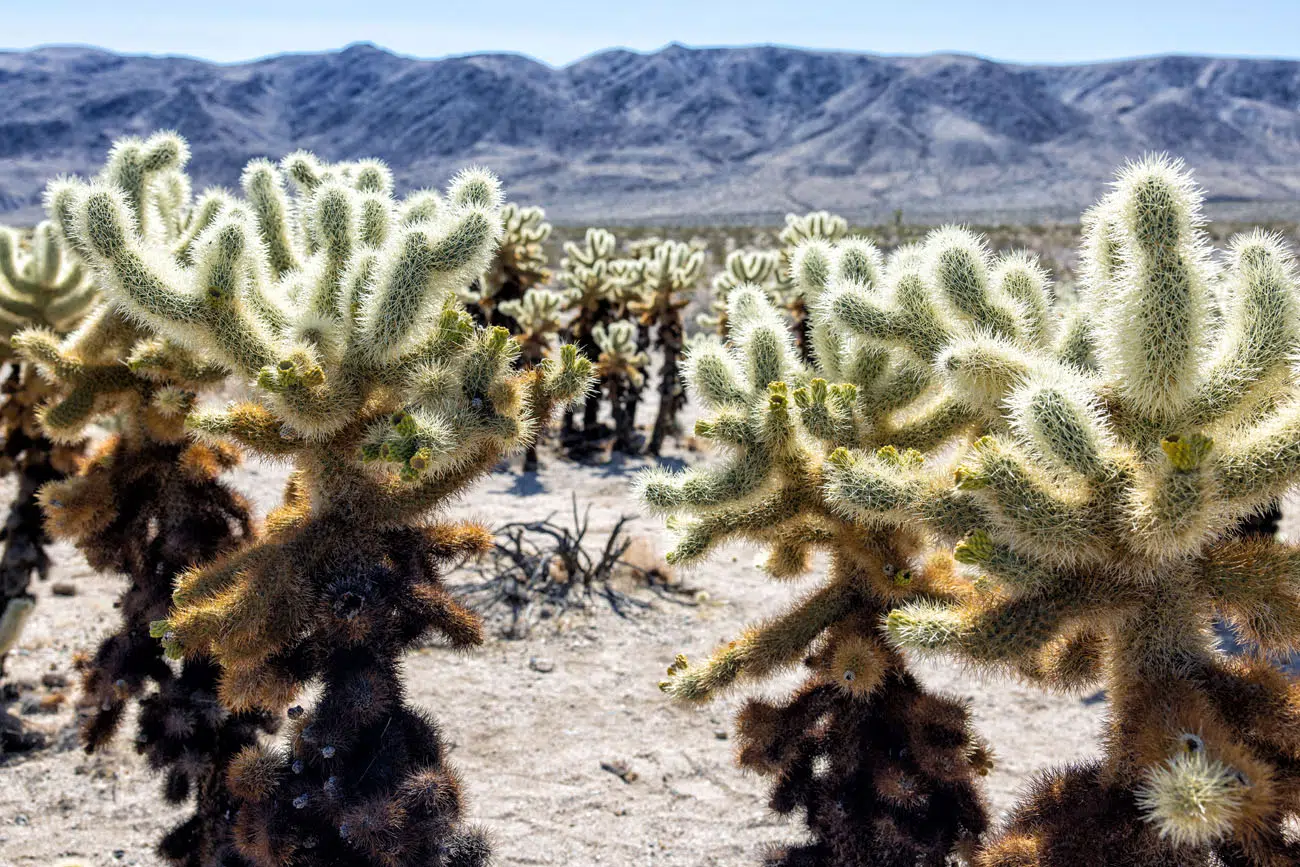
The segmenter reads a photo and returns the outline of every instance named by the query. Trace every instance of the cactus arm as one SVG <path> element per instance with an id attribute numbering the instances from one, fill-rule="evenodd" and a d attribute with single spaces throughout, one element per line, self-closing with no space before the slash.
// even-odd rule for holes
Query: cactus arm
<path id="1" fill-rule="evenodd" d="M 241 178 L 241 184 L 257 225 L 259 236 L 266 250 L 268 263 L 272 279 L 279 280 L 287 273 L 301 267 L 295 250 L 289 223 L 289 207 L 280 173 L 272 163 L 263 160 L 250 163 L 245 169 Z"/>
<path id="2" fill-rule="evenodd" d="M 1200 565 L 1199 581 L 1225 618 L 1246 640 L 1255 643 L 1262 651 L 1288 653 L 1300 640 L 1300 552 L 1271 540 L 1238 539 L 1220 543 L 1208 551 Z"/>
<path id="3" fill-rule="evenodd" d="M 1285 370 L 1300 343 L 1300 307 L 1297 303 L 1297 285 L 1293 265 L 1279 238 L 1257 232 L 1234 243 L 1232 273 L 1237 284 L 1230 300 L 1226 340 L 1222 340 L 1193 401 L 1192 414 L 1196 424 L 1208 424 L 1236 410 L 1263 378 Z"/>
<path id="4" fill-rule="evenodd" d="M 698 562 L 717 546 L 731 539 L 742 538 L 761 542 L 775 528 L 797 516 L 806 503 L 806 488 L 782 488 L 754 503 L 735 508 L 719 508 L 683 526 L 675 546 L 668 556 L 668 562 L 675 564 L 687 564 Z"/>
<path id="5" fill-rule="evenodd" d="M 406 229 L 391 248 L 387 248 L 373 292 L 364 301 L 359 343 L 375 361 L 390 360 L 399 357 L 413 328 L 428 312 L 427 308 L 453 286 L 468 279 L 469 275 L 481 272 L 494 245 L 499 228 L 485 208 L 469 207 L 442 230 L 420 224 Z"/>
<path id="6" fill-rule="evenodd" d="M 201 412 L 191 414 L 187 419 L 187 426 L 202 439 L 230 439 L 259 454 L 271 457 L 285 457 L 301 450 L 303 443 L 299 437 L 284 429 L 283 422 L 266 408 L 258 404 L 243 403 L 232 406 L 223 412 Z"/>
<path id="7" fill-rule="evenodd" d="M 890 420 L 880 433 L 880 437 L 900 449 L 913 449 L 919 451 L 928 451 L 975 427 L 983 417 L 963 402 L 950 396 L 943 396 L 918 414 L 905 416 L 902 420 Z"/>
<path id="8" fill-rule="evenodd" d="M 1002 296 L 1013 302 L 1017 306 L 1018 332 L 1022 334 L 1029 345 L 1040 348 L 1048 346 L 1051 337 L 1050 308 L 1048 292 L 1048 276 L 1035 257 L 1027 253 L 1012 253 L 999 258 L 990 277 L 990 282 Z"/>
<path id="9" fill-rule="evenodd" d="M 937 360 L 937 365 L 950 382 L 953 391 L 976 408 L 993 417 L 999 417 L 1002 402 L 1035 371 L 1039 361 L 1014 344 L 1007 341 L 977 335 L 952 341 Z"/>
<path id="10" fill-rule="evenodd" d="M 1208 296 L 1205 245 L 1200 228 L 1199 205 L 1188 180 L 1180 172 L 1180 164 L 1157 158 L 1145 160 L 1129 167 L 1117 181 L 1118 219 L 1128 241 L 1121 246 L 1122 265 L 1114 297 L 1108 300 L 1113 338 L 1109 343 L 1108 367 L 1120 376 L 1120 396 L 1140 415 L 1155 419 L 1175 419 L 1194 397 L 1199 371 L 1197 356 L 1206 326 Z"/>
<path id="11" fill-rule="evenodd" d="M 738 639 L 719 649 L 704 664 L 689 666 L 681 656 L 669 671 L 669 678 L 660 684 L 660 689 L 676 700 L 687 702 L 704 702 L 716 697 L 742 681 L 760 678 L 800 661 L 813 641 L 832 624 L 844 616 L 852 606 L 851 593 L 841 584 L 833 583 L 812 593 L 783 614 L 748 629 Z"/>
<path id="12" fill-rule="evenodd" d="M 1059 561 L 1096 558 L 1102 537 L 1098 534 L 1100 516 L 1086 489 L 1065 490 L 1055 485 L 1019 450 L 986 438 L 966 466 L 958 470 L 958 487 L 977 491 L 999 527 L 1009 533 L 1036 558 Z"/>
<path id="13" fill-rule="evenodd" d="M 940 295 L 953 310 L 972 321 L 977 328 L 998 338 L 1013 341 L 1020 337 L 1019 318 L 1013 305 L 994 295 L 990 282 L 988 254 L 985 244 L 968 231 L 958 228 L 946 228 L 929 243 L 934 248 L 931 278 Z"/>
<path id="14" fill-rule="evenodd" d="M 1218 485 L 1229 503 L 1242 510 L 1249 510 L 1278 496 L 1293 484 L 1300 471 L 1300 401 L 1282 408 L 1265 422 L 1224 443 L 1217 449 L 1214 471 Z"/>

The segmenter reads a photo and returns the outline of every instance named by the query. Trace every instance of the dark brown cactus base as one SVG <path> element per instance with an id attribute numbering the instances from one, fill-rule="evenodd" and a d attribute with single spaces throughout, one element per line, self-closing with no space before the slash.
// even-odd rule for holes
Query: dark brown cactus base
<path id="1" fill-rule="evenodd" d="M 333 534 L 335 550 L 316 550 L 322 569 L 312 571 L 312 597 L 317 600 L 313 628 L 267 660 L 263 672 L 285 684 L 323 683 L 322 694 L 313 708 L 292 707 L 288 751 L 249 747 L 235 761 L 228 779 L 233 792 L 243 801 L 235 827 L 240 851 L 259 867 L 481 867 L 491 853 L 485 837 L 460 821 L 461 801 L 458 776 L 445 761 L 445 745 L 434 721 L 406 704 L 398 667 L 403 654 L 434 634 L 462 649 L 482 642 L 481 619 L 451 599 L 441 582 L 440 570 L 465 555 L 482 551 L 492 542 L 485 530 L 473 525 L 437 524 L 425 527 Z"/>
<path id="2" fill-rule="evenodd" d="M 238 817 L 240 847 L 258 866 L 369 867 L 380 864 L 401 867 L 483 867 L 491 854 L 485 835 L 460 823 L 461 797 L 458 775 L 444 762 L 446 747 L 433 721 L 405 704 L 395 663 L 360 646 L 336 651 L 326 663 L 325 689 L 315 709 L 291 708 L 291 750 L 284 754 L 248 750 L 235 767 L 231 783 L 246 801 Z"/>
<path id="3" fill-rule="evenodd" d="M 769 848 L 764 864 L 775 867 L 943 867 L 953 853 L 970 852 L 988 825 L 987 808 L 976 781 L 980 768 L 987 768 L 987 750 L 973 735 L 965 706 L 953 700 L 926 692 L 910 674 L 895 670 L 864 700 L 835 685 L 813 680 L 783 706 L 753 700 L 742 710 L 738 722 L 741 766 L 776 778 L 769 806 L 782 815 L 802 810 L 811 840 L 803 844 Z"/>
<path id="4" fill-rule="evenodd" d="M 1300 844 L 1278 838 L 1256 851 L 1264 857 L 1255 857 L 1230 840 L 1210 847 L 1177 846 L 1160 836 L 1156 827 L 1145 819 L 1131 789 L 1107 779 L 1105 767 L 1097 761 L 1050 770 L 1037 777 L 1011 817 L 1007 827 L 985 846 L 973 863 L 977 867 L 1205 867 L 1208 863 L 1230 867 L 1279 867 L 1300 863 Z"/>
<path id="5" fill-rule="evenodd" d="M 50 487 L 44 493 L 56 532 L 74 541 L 95 569 L 128 574 L 132 582 L 121 598 L 122 623 L 83 667 L 82 739 L 87 753 L 103 747 L 116 734 L 131 699 L 140 699 L 135 746 L 153 770 L 164 775 L 164 796 L 169 803 L 182 804 L 193 797 L 195 813 L 165 835 L 158 847 L 159 856 L 177 867 L 244 867 L 247 863 L 234 848 L 233 825 L 237 805 L 225 785 L 226 768 L 239 752 L 278 726 L 278 720 L 262 712 L 231 714 L 218 702 L 219 667 L 203 658 L 185 662 L 178 671 L 164 658 L 161 644 L 149 635 L 150 622 L 167 616 L 176 577 L 190 566 L 230 550 L 252 533 L 252 518 L 246 502 L 217 479 L 220 473 L 237 462 L 237 455 L 186 442 L 161 442 L 114 437 L 106 442 L 78 475 Z"/>

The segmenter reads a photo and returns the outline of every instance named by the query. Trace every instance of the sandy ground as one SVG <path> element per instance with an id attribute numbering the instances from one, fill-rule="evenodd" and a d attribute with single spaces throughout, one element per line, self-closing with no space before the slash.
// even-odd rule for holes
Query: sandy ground
<path id="1" fill-rule="evenodd" d="M 491 829 L 500 865 L 672 865 L 676 867 L 736 867 L 754 864 L 762 844 L 797 837 L 800 829 L 766 811 L 764 782 L 733 767 L 728 729 L 743 695 L 697 710 L 672 705 L 655 687 L 676 652 L 698 656 L 734 634 L 747 622 L 778 610 L 793 588 L 767 581 L 753 566 L 756 551 L 736 548 L 682 578 L 710 596 L 694 607 L 657 599 L 652 610 L 624 620 L 603 607 L 544 625 L 523 641 L 493 639 L 469 656 L 431 647 L 409 656 L 405 667 L 413 701 L 434 712 L 454 746 L 451 756 L 465 779 L 471 820 Z M 153 842 L 183 813 L 164 804 L 157 781 L 132 750 L 129 724 L 110 749 L 88 757 L 77 746 L 70 701 L 54 714 L 27 714 L 26 719 L 52 733 L 52 748 L 0 765 L 0 865 L 153 865 Z M 987 785 L 995 811 L 1006 811 L 1025 778 L 1040 767 L 1092 753 L 1105 705 L 1101 697 L 1058 697 L 1009 682 L 980 680 L 952 665 L 924 662 L 916 668 L 933 688 L 969 699 L 977 725 L 1000 757 Z M 39 682 L 46 675 L 74 677 L 69 664 L 74 651 L 91 650 L 116 620 L 113 603 L 122 581 L 93 573 L 70 547 L 58 546 L 53 580 L 76 584 L 74 597 L 53 596 L 48 582 L 39 586 L 40 601 L 10 667 L 12 679 L 35 682 L 34 699 L 52 692 Z M 592 529 L 607 532 L 621 514 L 637 512 L 627 487 L 641 460 L 583 467 L 551 457 L 536 477 L 503 470 L 482 481 L 454 510 L 495 525 L 556 511 L 567 515 L 571 491 L 592 508 Z M 233 481 L 263 508 L 276 501 L 284 468 L 255 465 L 241 469 Z M 655 518 L 637 519 L 632 529 L 665 551 L 669 537 Z M 600 766 L 621 760 L 636 773 L 630 783 Z"/>

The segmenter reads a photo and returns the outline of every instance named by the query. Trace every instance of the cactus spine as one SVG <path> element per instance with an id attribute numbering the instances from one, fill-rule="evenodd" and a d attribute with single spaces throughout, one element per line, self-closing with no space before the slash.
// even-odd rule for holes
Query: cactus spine
<path id="1" fill-rule="evenodd" d="M 372 161 L 331 166 L 297 153 L 280 165 L 256 164 L 245 177 L 250 204 L 227 208 L 195 239 L 191 265 L 171 265 L 137 232 L 128 199 L 116 188 L 96 183 L 76 191 L 76 232 L 114 301 L 160 334 L 217 361 L 250 384 L 259 401 L 191 415 L 188 426 L 206 442 L 227 442 L 295 464 L 282 506 L 268 517 L 265 533 L 226 555 L 181 575 L 170 616 L 152 627 L 171 654 L 189 658 L 211 655 L 222 667 L 221 700 L 234 711 L 286 708 L 312 678 L 324 685 L 313 708 L 292 707 L 288 749 L 246 748 L 230 767 L 230 788 L 243 802 L 235 825 L 241 854 L 263 867 L 293 864 L 482 865 L 490 855 L 484 836 L 461 822 L 459 784 L 434 725 L 406 703 L 397 665 L 403 651 L 432 631 L 463 648 L 482 640 L 479 619 L 452 600 L 440 582 L 441 565 L 488 545 L 488 532 L 473 523 L 425 520 L 510 451 L 525 445 L 555 405 L 582 397 L 589 385 L 590 365 L 569 346 L 539 369 L 515 371 L 519 348 L 503 328 L 476 328 L 454 295 L 487 267 L 501 232 L 501 194 L 495 177 L 477 169 L 457 176 L 444 197 L 426 193 L 397 202 L 387 169 Z M 297 190 L 288 202 L 286 176 Z"/>

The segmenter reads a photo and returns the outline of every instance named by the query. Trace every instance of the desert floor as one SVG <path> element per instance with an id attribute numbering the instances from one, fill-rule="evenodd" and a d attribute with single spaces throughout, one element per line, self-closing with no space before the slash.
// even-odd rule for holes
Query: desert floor
<path id="1" fill-rule="evenodd" d="M 500 865 L 656 865 L 690 867 L 753 865 L 764 844 L 798 837 L 801 829 L 766 810 L 765 783 L 733 766 L 729 724 L 744 695 L 698 709 L 671 705 L 655 686 L 678 651 L 698 657 L 754 619 L 776 612 L 797 588 L 765 580 L 753 564 L 757 551 L 736 547 L 679 579 L 705 595 L 662 598 L 639 591 L 654 607 L 623 620 L 603 605 L 541 624 L 525 640 L 494 639 L 467 656 L 431 646 L 408 657 L 406 669 L 412 700 L 434 712 L 454 746 L 451 755 L 466 782 L 471 820 L 491 829 Z M 111 748 L 91 757 L 80 751 L 74 726 L 75 675 L 70 666 L 74 652 L 91 650 L 116 621 L 113 601 L 124 585 L 120 578 L 94 574 L 71 548 L 59 545 L 52 581 L 38 585 L 39 603 L 10 666 L 11 680 L 31 683 L 27 706 L 57 690 L 60 675 L 67 678 L 69 699 L 56 713 L 29 713 L 24 718 L 51 734 L 50 748 L 0 764 L 0 865 L 153 865 L 153 842 L 183 813 L 163 803 L 158 782 L 132 749 L 129 721 Z M 1105 709 L 1104 697 L 1053 697 L 1016 683 L 983 679 L 948 663 L 917 662 L 926 683 L 969 700 L 977 727 L 995 747 L 999 760 L 987 783 L 995 811 L 1006 811 L 1025 780 L 1040 767 L 1092 753 Z M 592 529 L 607 533 L 619 516 L 638 512 L 628 490 L 635 472 L 649 463 L 639 459 L 581 466 L 550 455 L 537 476 L 502 470 L 482 481 L 454 510 L 492 525 L 554 513 L 565 520 L 572 493 L 592 507 Z M 256 464 L 241 469 L 233 481 L 263 509 L 275 502 L 285 470 Z M 646 515 L 630 526 L 661 553 L 671 543 L 659 520 Z M 52 595 L 55 581 L 75 584 L 76 596 Z M 631 767 L 626 780 L 601 766 L 620 762 Z M 703 456 L 680 451 L 670 461 L 700 461 Z M 793 676 L 769 690 L 790 688 Z"/>

